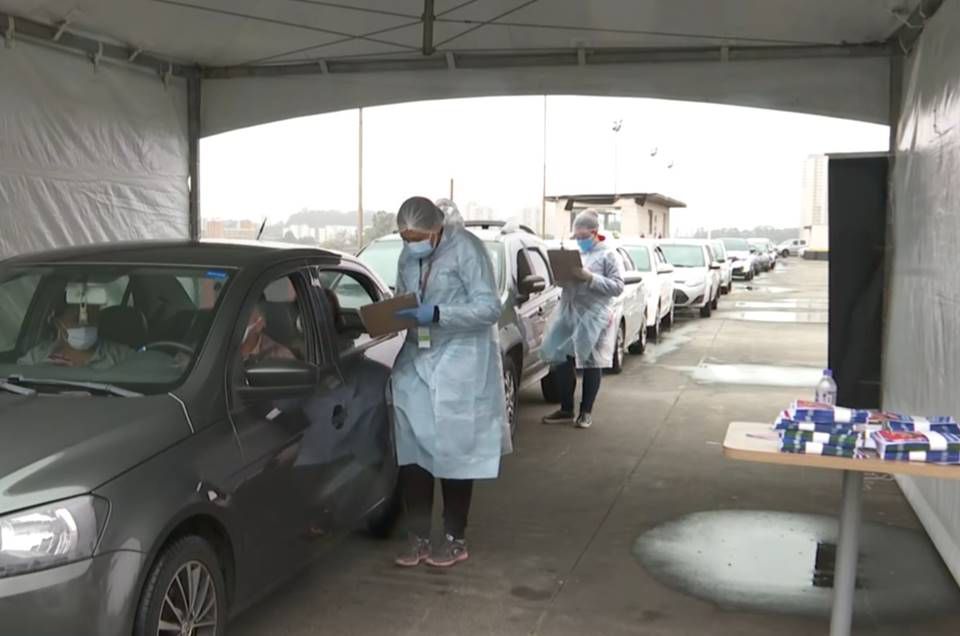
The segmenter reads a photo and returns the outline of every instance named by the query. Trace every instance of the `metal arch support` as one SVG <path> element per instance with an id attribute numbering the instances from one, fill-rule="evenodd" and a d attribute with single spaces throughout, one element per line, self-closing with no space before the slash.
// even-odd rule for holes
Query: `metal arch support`
<path id="1" fill-rule="evenodd" d="M 422 26 L 423 34 L 422 53 L 426 56 L 430 56 L 435 52 L 434 37 L 434 26 L 436 17 L 434 10 L 434 0 L 424 0 L 424 13 L 422 17 L 423 28 Z"/>
<path id="2" fill-rule="evenodd" d="M 188 166 L 189 183 L 188 204 L 188 224 L 189 238 L 197 241 L 200 237 L 200 218 L 199 195 L 200 188 L 199 165 L 199 142 L 201 134 L 202 114 L 202 81 L 198 74 L 187 79 Z"/>

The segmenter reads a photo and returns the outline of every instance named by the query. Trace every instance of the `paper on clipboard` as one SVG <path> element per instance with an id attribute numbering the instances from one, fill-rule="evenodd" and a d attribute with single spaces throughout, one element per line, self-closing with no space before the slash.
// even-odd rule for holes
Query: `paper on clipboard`
<path id="1" fill-rule="evenodd" d="M 361 319 L 369 335 L 375 337 L 396 333 L 408 329 L 412 329 L 417 326 L 415 321 L 398 319 L 395 315 L 396 312 L 405 309 L 413 309 L 419 305 L 415 294 L 406 294 L 364 306 L 359 309 Z"/>
<path id="2" fill-rule="evenodd" d="M 583 268 L 580 250 L 553 249 L 548 251 L 549 260 L 555 278 L 558 283 L 575 283 L 580 281 L 575 274 Z"/>

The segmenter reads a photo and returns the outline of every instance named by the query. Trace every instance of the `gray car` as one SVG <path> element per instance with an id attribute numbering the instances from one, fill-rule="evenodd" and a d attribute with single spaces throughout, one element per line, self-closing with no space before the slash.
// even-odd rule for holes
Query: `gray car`
<path id="1" fill-rule="evenodd" d="M 27 635 L 224 634 L 227 620 L 333 544 L 336 537 L 359 527 L 387 533 L 396 513 L 396 466 L 389 401 L 389 371 L 402 343 L 400 336 L 371 338 L 362 331 L 356 308 L 390 294 L 365 267 L 353 258 L 318 250 L 253 244 L 147 243 L 51 252 L 0 263 L 0 587 L 0 632 Z"/>

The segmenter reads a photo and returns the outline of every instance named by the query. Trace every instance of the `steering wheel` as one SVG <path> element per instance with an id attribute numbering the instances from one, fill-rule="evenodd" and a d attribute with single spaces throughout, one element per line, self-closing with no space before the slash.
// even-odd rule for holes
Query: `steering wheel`
<path id="1" fill-rule="evenodd" d="M 144 350 L 159 349 L 171 349 L 191 355 L 195 354 L 195 350 L 194 348 L 182 343 L 174 341 L 155 341 L 144 346 Z"/>

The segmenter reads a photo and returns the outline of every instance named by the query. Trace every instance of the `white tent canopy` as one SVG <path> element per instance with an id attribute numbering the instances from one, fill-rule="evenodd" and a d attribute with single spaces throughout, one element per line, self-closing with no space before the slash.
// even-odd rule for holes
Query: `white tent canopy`
<path id="1" fill-rule="evenodd" d="M 130 51 L 144 51 L 160 62 L 177 62 L 176 73 L 187 74 L 196 66 L 205 78 L 204 135 L 293 116 L 357 106 L 453 96 L 558 93 L 664 97 L 786 109 L 888 123 L 888 43 L 916 9 L 919 0 L 741 0 L 721 2 L 694 0 L 659 0 L 640 2 L 605 0 L 339 0 L 0 0 L 0 11 L 112 43 Z"/>

